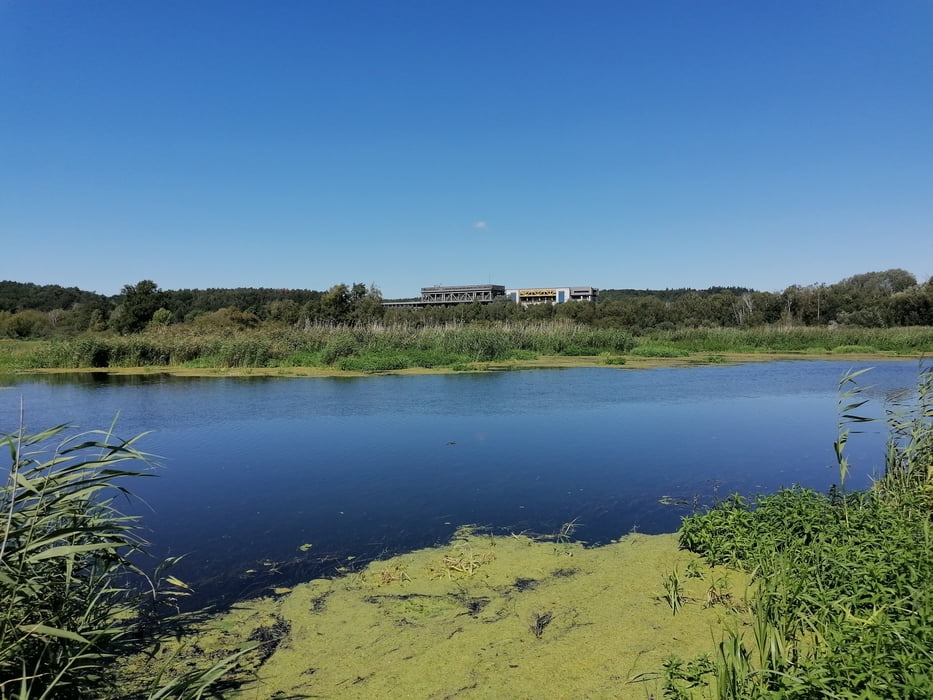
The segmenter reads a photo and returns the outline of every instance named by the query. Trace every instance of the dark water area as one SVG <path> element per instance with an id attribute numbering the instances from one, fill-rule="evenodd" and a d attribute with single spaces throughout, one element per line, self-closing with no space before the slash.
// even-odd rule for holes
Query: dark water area
<path id="1" fill-rule="evenodd" d="M 151 430 L 138 446 L 158 457 L 158 478 L 137 480 L 130 487 L 146 503 L 126 502 L 124 510 L 140 514 L 155 555 L 187 555 L 175 573 L 199 589 L 198 602 L 230 600 L 354 566 L 378 557 L 445 541 L 460 524 L 478 524 L 500 532 L 555 533 L 565 522 L 576 521 L 578 538 L 597 545 L 635 530 L 646 533 L 673 532 L 685 514 L 731 492 L 757 494 L 796 484 L 822 490 L 839 481 L 832 445 L 837 431 L 837 383 L 845 371 L 869 366 L 850 362 L 798 361 L 636 371 L 592 368 L 441 375 L 346 378 L 189 378 L 155 374 L 124 376 L 103 373 L 9 377 L 0 387 L 0 432 L 16 431 L 22 401 L 27 432 L 66 422 L 84 429 L 107 428 L 117 415 L 117 436 L 124 438 Z M 919 366 L 916 361 L 881 362 L 859 379 L 872 402 L 862 410 L 880 417 L 886 397 L 915 387 Z M 883 465 L 884 426 L 868 423 L 867 432 L 850 438 L 851 488 L 864 488 Z"/>

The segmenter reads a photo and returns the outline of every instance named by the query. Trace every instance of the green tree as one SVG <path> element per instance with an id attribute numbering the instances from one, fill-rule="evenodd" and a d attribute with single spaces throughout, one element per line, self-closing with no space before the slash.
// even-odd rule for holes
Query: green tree
<path id="1" fill-rule="evenodd" d="M 905 326 L 933 326 L 933 287 L 929 283 L 924 287 L 918 286 L 912 289 L 893 295 L 887 304 L 887 315 L 892 325 Z"/>
<path id="2" fill-rule="evenodd" d="M 260 319 L 253 313 L 241 311 L 234 307 L 226 307 L 213 312 L 199 314 L 193 321 L 194 325 L 204 328 L 208 328 L 216 330 L 226 328 L 232 328 L 243 329 L 254 328 L 259 325 Z"/>
<path id="3" fill-rule="evenodd" d="M 11 315 L 6 321 L 6 331 L 7 335 L 13 338 L 28 338 L 41 336 L 49 329 L 49 320 L 47 314 L 41 312 L 34 309 L 28 309 Z"/>
<path id="4" fill-rule="evenodd" d="M 172 312 L 164 307 L 161 307 L 153 313 L 149 326 L 153 328 L 165 328 L 173 322 L 174 316 Z"/>
<path id="5" fill-rule="evenodd" d="M 333 286 L 322 296 L 320 305 L 321 321 L 334 324 L 347 322 L 351 306 L 350 291 L 346 284 L 341 283 Z"/>
<path id="6" fill-rule="evenodd" d="M 268 303 L 265 307 L 265 318 L 268 321 L 289 325 L 293 325 L 298 321 L 301 314 L 301 308 L 293 299 L 280 299 Z"/>
<path id="7" fill-rule="evenodd" d="M 595 303 L 586 301 L 569 301 L 558 305 L 555 307 L 555 315 L 559 318 L 567 318 L 581 324 L 591 324 L 595 318 Z"/>
<path id="8" fill-rule="evenodd" d="M 111 317 L 111 326 L 117 331 L 124 334 L 139 332 L 151 321 L 154 313 L 163 306 L 164 294 L 152 280 L 143 280 L 134 285 L 127 285 L 123 287 L 122 293 L 123 301 Z"/>
<path id="9" fill-rule="evenodd" d="M 352 308 L 351 317 L 357 323 L 370 323 L 383 317 L 385 309 L 382 305 L 382 293 L 373 283 L 368 289 L 363 285 L 358 283 L 353 285 L 350 295 Z M 363 292 L 359 293 L 361 287 Z"/>

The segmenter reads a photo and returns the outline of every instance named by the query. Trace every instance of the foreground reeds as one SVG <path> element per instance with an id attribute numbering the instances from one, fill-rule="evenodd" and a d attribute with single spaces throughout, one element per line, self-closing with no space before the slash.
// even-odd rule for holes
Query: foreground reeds
<path id="1" fill-rule="evenodd" d="M 139 535 L 138 519 L 120 513 L 116 500 L 129 494 L 122 482 L 146 475 L 132 465 L 148 464 L 146 455 L 136 449 L 134 440 L 118 440 L 109 432 L 94 431 L 67 436 L 65 425 L 36 434 L 17 433 L 0 437 L 0 449 L 10 451 L 8 478 L 0 489 L 0 516 L 3 525 L 0 540 L 0 697 L 4 700 L 101 698 L 111 685 L 110 667 L 118 656 L 168 633 L 180 619 L 161 617 L 160 606 L 185 593 L 185 585 L 166 572 L 172 561 L 166 561 L 149 577 L 135 564 L 147 546 Z M 220 659 L 210 670 L 162 677 L 138 697 L 152 698 L 200 698 L 235 660 L 235 656 Z"/>
<path id="2" fill-rule="evenodd" d="M 736 495 L 706 513 L 686 518 L 680 532 L 682 546 L 705 556 L 709 563 L 727 564 L 752 573 L 758 587 L 754 602 L 755 622 L 750 630 L 727 629 L 720 643 L 717 663 L 706 670 L 709 695 L 721 698 L 867 698 L 933 698 L 933 528 L 933 368 L 922 372 L 916 396 L 899 398 L 888 407 L 889 439 L 884 475 L 869 492 L 845 493 L 844 438 L 837 442 L 842 486 L 823 494 L 795 487 L 749 502 Z M 861 406 L 857 389 L 846 388 L 844 410 Z M 671 679 L 669 698 L 690 698 L 684 686 Z M 864 421 L 855 414 L 845 413 L 843 423 Z"/>

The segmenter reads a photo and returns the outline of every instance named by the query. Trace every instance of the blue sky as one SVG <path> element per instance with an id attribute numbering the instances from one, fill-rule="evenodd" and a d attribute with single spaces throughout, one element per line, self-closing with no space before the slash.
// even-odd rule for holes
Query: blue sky
<path id="1" fill-rule="evenodd" d="M 387 297 L 413 296 L 427 284 L 590 285 L 606 288 L 745 286 L 771 291 L 899 266 L 924 279 L 933 274 L 933 6 L 929 0 L 594 1 L 436 0 L 423 1 L 0 0 L 0 279 L 75 286 L 108 294 L 146 278 L 167 289 L 248 286 L 325 289 L 338 282 L 376 283 Z"/>

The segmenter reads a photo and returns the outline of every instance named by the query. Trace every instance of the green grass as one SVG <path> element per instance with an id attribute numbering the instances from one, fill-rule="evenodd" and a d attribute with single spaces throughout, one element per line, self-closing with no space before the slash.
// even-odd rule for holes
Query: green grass
<path id="1" fill-rule="evenodd" d="M 699 353 L 713 358 L 728 353 L 851 354 L 855 353 L 916 354 L 933 351 L 933 328 L 901 328 L 885 329 L 782 327 L 746 329 L 686 329 L 654 332 L 636 340 L 630 333 L 617 329 L 598 328 L 566 322 L 530 323 L 501 322 L 428 326 L 401 325 L 353 327 L 321 325 L 304 329 L 268 328 L 218 331 L 183 325 L 153 330 L 134 335 L 89 334 L 62 340 L 0 343 L 0 371 L 57 368 L 61 369 L 177 366 L 228 368 L 303 367 L 343 368 L 377 372 L 410 367 L 448 367 L 478 362 L 528 361 L 541 356 L 621 356 L 627 354 L 647 358 L 678 358 Z"/>
<path id="2" fill-rule="evenodd" d="M 870 328 L 783 327 L 776 326 L 744 329 L 684 329 L 652 332 L 639 339 L 640 344 L 654 344 L 674 347 L 691 352 L 722 353 L 751 353 L 760 352 L 789 353 L 828 353 L 837 348 L 847 348 L 847 352 L 874 352 L 916 354 L 933 350 L 933 327 Z"/>
<path id="3" fill-rule="evenodd" d="M 2 339 L 0 342 L 0 373 L 28 369 L 32 363 L 32 359 L 38 349 L 44 345 L 43 341 L 34 341 L 12 340 Z"/>
<path id="4" fill-rule="evenodd" d="M 657 358 L 675 358 L 688 356 L 690 351 L 678 348 L 668 345 L 647 344 L 640 345 L 631 350 L 629 354 L 640 357 Z"/>
<path id="5" fill-rule="evenodd" d="M 407 367 L 441 367 L 474 362 L 528 360 L 543 355 L 595 355 L 601 352 L 624 353 L 635 345 L 627 332 L 611 329 L 597 329 L 566 323 L 536 324 L 499 324 L 484 325 L 451 324 L 431 327 L 395 326 L 342 327 L 314 326 L 307 329 L 267 329 L 215 332 L 180 326 L 126 336 L 87 334 L 76 338 L 38 343 L 16 356 L 17 368 L 94 368 L 144 366 L 177 366 L 229 368 L 307 366 L 334 367 L 367 371 L 382 371 Z"/>
<path id="6" fill-rule="evenodd" d="M 710 563 L 725 564 L 752 572 L 758 589 L 751 603 L 756 617 L 751 630 L 727 630 L 720 642 L 716 669 L 709 669 L 704 680 L 712 697 L 729 698 L 868 698 L 929 698 L 933 693 L 933 571 L 933 370 L 923 371 L 915 398 L 901 398 L 888 407 L 889 442 L 884 475 L 870 491 L 849 493 L 835 487 L 825 494 L 796 487 L 750 501 L 734 495 L 706 513 L 685 518 L 680 533 L 682 546 L 705 556 Z M 844 379 L 840 406 L 845 412 L 860 405 L 859 390 L 849 388 L 852 377 Z M 852 420 L 851 414 L 840 418 L 840 470 L 845 484 L 844 429 Z M 687 697 L 685 686 L 669 674 L 670 697 Z"/>
<path id="7" fill-rule="evenodd" d="M 174 631 L 173 620 L 159 616 L 161 605 L 187 593 L 184 584 L 167 573 L 169 560 L 148 577 L 133 561 L 146 553 L 137 519 L 122 514 L 115 508 L 118 499 L 129 495 L 124 482 L 147 475 L 133 464 L 148 464 L 147 457 L 134 446 L 138 438 L 124 441 L 102 431 L 66 435 L 66 428 L 62 425 L 32 436 L 20 432 L 0 437 L 0 450 L 9 453 L 8 478 L 0 488 L 0 520 L 4 524 L 0 541 L 0 699 L 13 700 L 45 698 L 66 700 L 103 697 L 113 689 L 111 670 L 117 657 Z M 137 697 L 158 698 L 197 698 L 235 662 L 239 654 L 219 660 L 209 671 L 161 678 Z M 133 580 L 142 584 L 142 589 L 131 585 Z"/>
<path id="8" fill-rule="evenodd" d="M 879 352 L 875 348 L 870 346 L 848 345 L 840 345 L 832 349 L 833 354 L 871 354 Z"/>

